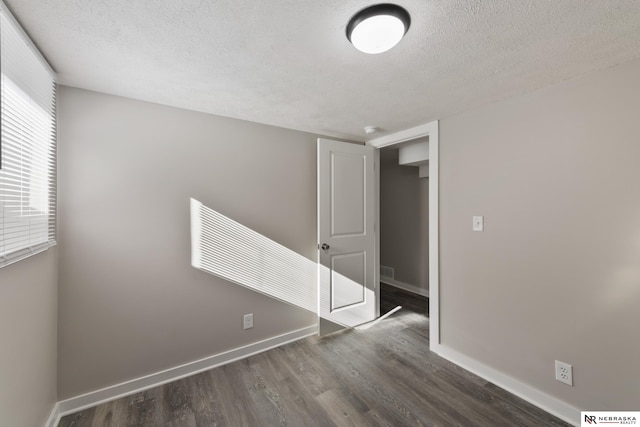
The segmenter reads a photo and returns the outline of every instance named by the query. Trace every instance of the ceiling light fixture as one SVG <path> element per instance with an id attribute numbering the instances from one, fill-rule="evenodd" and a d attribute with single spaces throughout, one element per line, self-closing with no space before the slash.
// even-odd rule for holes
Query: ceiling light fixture
<path id="1" fill-rule="evenodd" d="M 374 54 L 385 52 L 395 46 L 403 37 L 409 28 L 411 19 L 409 13 L 402 7 L 392 4 L 379 4 L 365 8 L 354 15 L 349 22 L 346 28 L 346 34 L 349 41 L 359 50 L 365 53 Z"/>

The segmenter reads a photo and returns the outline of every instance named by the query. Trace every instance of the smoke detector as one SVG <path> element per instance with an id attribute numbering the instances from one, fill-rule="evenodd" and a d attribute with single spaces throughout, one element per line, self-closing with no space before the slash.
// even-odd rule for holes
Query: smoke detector
<path id="1" fill-rule="evenodd" d="M 364 129 L 365 133 L 369 135 L 372 134 L 380 132 L 380 128 L 375 126 L 365 126 Z"/>

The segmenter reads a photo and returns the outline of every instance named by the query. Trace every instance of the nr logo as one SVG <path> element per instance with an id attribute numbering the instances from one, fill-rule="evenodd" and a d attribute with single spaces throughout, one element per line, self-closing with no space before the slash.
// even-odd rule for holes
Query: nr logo
<path id="1" fill-rule="evenodd" d="M 597 424 L 596 417 L 597 416 L 591 415 L 586 415 L 585 413 L 584 417 L 584 421 L 589 424 Z"/>

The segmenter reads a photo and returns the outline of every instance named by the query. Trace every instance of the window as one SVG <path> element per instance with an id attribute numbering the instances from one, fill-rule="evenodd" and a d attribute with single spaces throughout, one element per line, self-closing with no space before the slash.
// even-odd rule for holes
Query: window
<path id="1" fill-rule="evenodd" d="M 0 122 L 1 134 L 0 157 L 0 267 L 16 261 L 46 249 L 55 244 L 56 170 L 56 125 L 54 73 L 21 29 L 4 4 L 0 2 L 0 69 L 1 73 L 0 92 Z"/>

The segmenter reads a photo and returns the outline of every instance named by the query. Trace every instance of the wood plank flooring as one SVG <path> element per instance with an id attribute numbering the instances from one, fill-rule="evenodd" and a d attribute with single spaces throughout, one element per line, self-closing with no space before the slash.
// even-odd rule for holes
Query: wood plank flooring
<path id="1" fill-rule="evenodd" d="M 567 426 L 569 425 L 517 397 L 431 353 L 428 340 L 428 299 L 382 285 L 381 313 L 400 305 L 404 308 L 366 331 L 348 330 L 320 338 L 313 337 L 284 346 L 196 375 L 63 417 L 58 427 L 130 427 L 273 426 L 413 426 Z"/>

